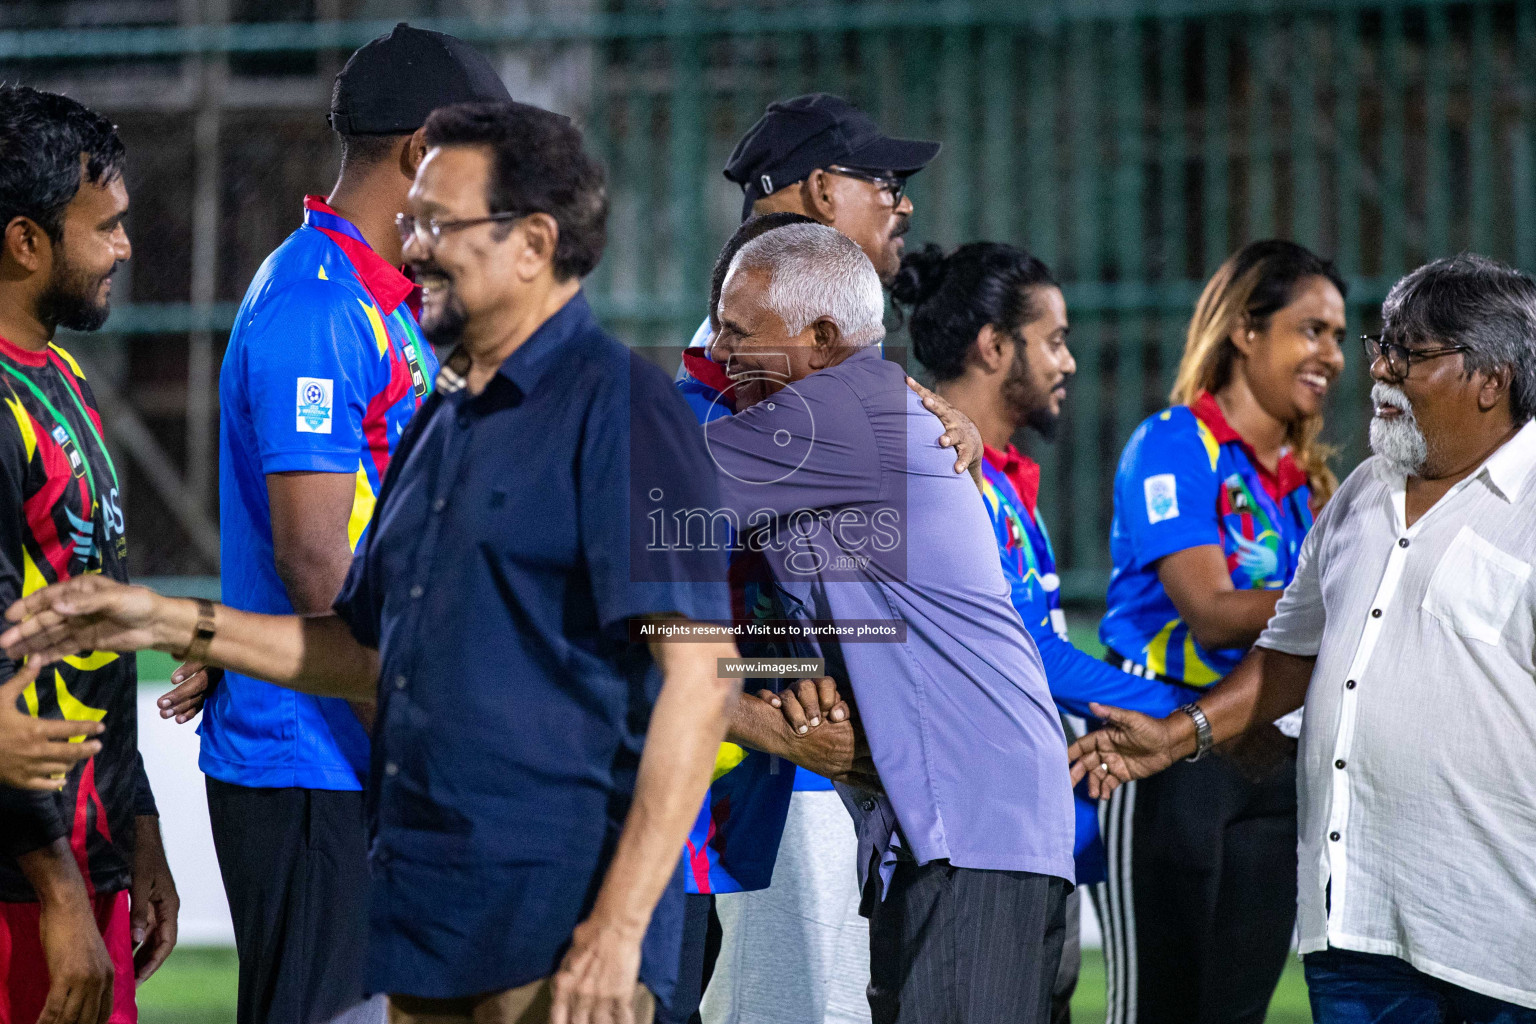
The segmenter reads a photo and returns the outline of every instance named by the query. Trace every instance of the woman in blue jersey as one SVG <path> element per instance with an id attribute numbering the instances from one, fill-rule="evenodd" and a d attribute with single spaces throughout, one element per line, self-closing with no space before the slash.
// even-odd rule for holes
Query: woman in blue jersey
<path id="1" fill-rule="evenodd" d="M 1344 283 L 1333 265 L 1292 242 L 1273 240 L 1248 244 L 1220 267 L 1199 298 L 1169 408 L 1143 421 L 1126 445 L 1116 473 L 1108 611 L 1100 630 L 1110 660 L 1126 671 L 1199 690 L 1230 672 L 1259 635 L 1293 574 L 1303 538 L 1336 482 L 1318 438 L 1326 394 L 1343 367 Z M 1296 908 L 1295 730 L 1283 721 L 1246 737 L 1239 747 L 1118 789 L 1102 811 L 1109 879 L 1094 892 L 1105 934 L 1111 1024 L 1244 1024 L 1261 1022 L 1287 956 Z"/>

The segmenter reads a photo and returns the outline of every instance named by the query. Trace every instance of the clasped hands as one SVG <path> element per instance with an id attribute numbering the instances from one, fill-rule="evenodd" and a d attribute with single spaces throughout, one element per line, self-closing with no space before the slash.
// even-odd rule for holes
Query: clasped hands
<path id="1" fill-rule="evenodd" d="M 833 781 L 876 792 L 883 791 L 867 742 L 853 706 L 839 692 L 833 678 L 796 680 L 777 692 L 764 688 L 753 694 L 745 694 L 743 699 L 760 701 L 781 712 L 783 727 L 771 752 Z"/>

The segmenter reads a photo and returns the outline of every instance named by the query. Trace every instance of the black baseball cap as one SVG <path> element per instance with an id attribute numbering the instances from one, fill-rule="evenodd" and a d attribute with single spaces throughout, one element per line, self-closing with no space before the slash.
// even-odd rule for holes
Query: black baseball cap
<path id="1" fill-rule="evenodd" d="M 371 40 L 353 53 L 337 77 L 328 121 L 335 131 L 344 135 L 407 135 L 422 127 L 433 110 L 450 104 L 479 101 L 511 101 L 511 96 L 487 57 L 459 38 L 434 31 L 414 28 L 401 21 L 389 34 Z"/>
<path id="2" fill-rule="evenodd" d="M 805 179 L 812 171 L 834 165 L 877 174 L 891 173 L 904 179 L 922 169 L 940 151 L 941 143 L 893 138 L 883 133 L 870 116 L 839 96 L 819 92 L 772 103 L 736 146 L 724 167 L 724 176 L 744 190 L 743 220 L 751 215 L 752 203 L 780 189 Z"/>

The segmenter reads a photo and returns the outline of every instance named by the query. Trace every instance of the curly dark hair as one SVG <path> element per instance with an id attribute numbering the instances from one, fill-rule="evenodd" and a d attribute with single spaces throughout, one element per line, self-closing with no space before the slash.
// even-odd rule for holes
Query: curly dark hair
<path id="1" fill-rule="evenodd" d="M 493 165 L 487 200 L 490 212 L 547 213 L 559 226 L 552 268 L 558 281 L 584 277 L 597 266 L 605 246 L 608 203 L 603 167 L 584 148 L 582 134 L 568 117 L 527 104 L 512 102 L 476 102 L 445 106 L 433 112 L 426 124 L 425 140 L 428 146 L 486 146 L 492 151 Z"/>
<path id="2" fill-rule="evenodd" d="M 93 184 L 104 185 L 121 175 L 126 154 L 113 123 L 68 97 L 18 85 L 0 85 L 0 230 L 20 216 L 35 222 L 56 244 L 61 239 L 64 210 L 75 197 L 82 182 L 82 154 L 85 158 L 83 177 Z"/>
<path id="3" fill-rule="evenodd" d="M 892 302 L 910 317 L 909 331 L 915 356 L 938 382 L 953 380 L 964 372 L 967 355 L 982 328 L 988 325 L 1008 333 L 1016 332 L 1039 315 L 1032 301 L 1031 288 L 1058 284 L 1045 264 L 1022 248 L 996 242 L 971 242 L 946 255 L 940 247 L 931 243 L 905 256 L 891 287 Z"/>

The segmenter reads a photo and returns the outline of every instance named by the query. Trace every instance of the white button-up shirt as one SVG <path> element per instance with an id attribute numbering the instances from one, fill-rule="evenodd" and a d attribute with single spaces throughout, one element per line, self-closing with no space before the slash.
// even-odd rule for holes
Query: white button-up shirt
<path id="1" fill-rule="evenodd" d="M 1297 573 L 1258 645 L 1317 660 L 1306 698 L 1299 771 L 1299 934 L 1302 953 L 1333 947 L 1398 957 L 1431 976 L 1509 1002 L 1536 1008 L 1536 536 L 1536 422 L 1531 422 L 1411 526 L 1405 522 L 1405 479 L 1374 457 L 1350 474 L 1304 542 Z"/>

